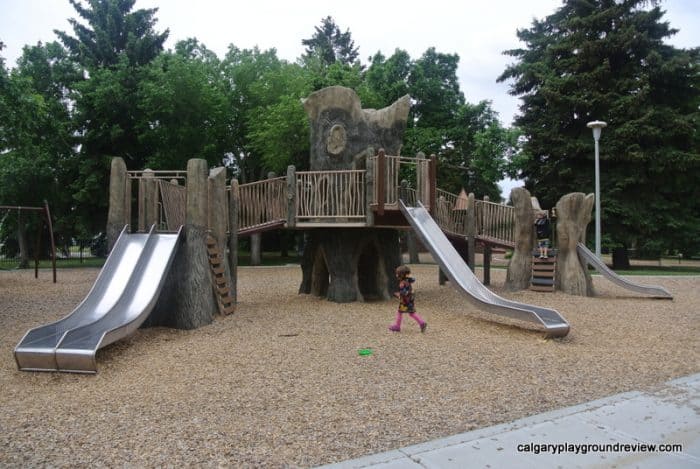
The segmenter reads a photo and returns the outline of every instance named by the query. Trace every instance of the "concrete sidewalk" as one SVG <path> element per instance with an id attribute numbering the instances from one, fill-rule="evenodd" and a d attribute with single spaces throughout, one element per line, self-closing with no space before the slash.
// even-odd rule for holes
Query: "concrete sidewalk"
<path id="1" fill-rule="evenodd" d="M 370 468 L 375 469 L 488 467 L 492 468 L 579 467 L 700 468 L 700 373 L 668 382 L 653 391 L 648 392 L 634 391 L 514 421 L 396 450 L 324 466 L 325 469 Z M 641 449 L 640 445 L 656 445 L 655 450 Z M 658 445 L 677 445 L 663 448 L 668 452 L 662 452 Z"/>

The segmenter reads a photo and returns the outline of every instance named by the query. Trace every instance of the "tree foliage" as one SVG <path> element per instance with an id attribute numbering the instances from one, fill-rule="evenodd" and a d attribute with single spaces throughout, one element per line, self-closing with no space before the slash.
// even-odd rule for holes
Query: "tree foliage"
<path id="1" fill-rule="evenodd" d="M 87 8 L 78 0 L 69 0 L 78 14 L 88 25 L 83 24 L 74 18 L 68 19 L 74 31 L 75 37 L 61 31 L 55 31 L 58 37 L 79 63 L 91 70 L 116 66 L 125 56 L 129 65 L 136 66 L 149 64 L 163 50 L 163 45 L 169 34 L 168 30 L 162 33 L 156 33 L 154 29 L 156 9 L 140 9 L 132 12 L 136 0 L 87 0 Z"/>
<path id="2" fill-rule="evenodd" d="M 527 47 L 506 52 L 517 60 L 505 70 L 499 80 L 512 80 L 511 94 L 521 97 L 521 115 L 515 120 L 526 136 L 520 175 L 525 178 L 527 187 L 550 207 L 565 193 L 575 191 L 594 192 L 593 139 L 586 123 L 595 119 L 608 122 L 601 139 L 601 195 L 603 231 L 608 245 L 631 247 L 658 253 L 662 247 L 696 252 L 700 246 L 696 234 L 700 231 L 700 162 L 698 135 L 700 92 L 698 68 L 699 49 L 681 50 L 663 42 L 675 32 L 663 18 L 663 13 L 657 6 L 647 10 L 643 0 L 593 0 L 585 2 L 568 0 L 553 14 L 517 34 Z"/>
<path id="3" fill-rule="evenodd" d="M 305 53 L 303 60 L 316 59 L 320 61 L 323 65 L 328 66 L 337 63 L 350 66 L 356 64 L 359 52 L 352 39 L 350 31 L 341 32 L 340 28 L 331 16 L 327 16 L 321 20 L 321 26 L 315 27 L 315 31 L 311 38 L 302 40 L 302 45 L 306 46 Z"/>
<path id="4" fill-rule="evenodd" d="M 87 236 L 105 229 L 110 157 L 123 156 L 129 169 L 184 169 L 188 158 L 205 158 L 211 166 L 225 164 L 242 183 L 264 178 L 270 170 L 282 175 L 290 163 L 302 170 L 309 168 L 309 126 L 301 101 L 312 92 L 326 86 L 341 85 L 356 90 L 365 108 L 382 108 L 408 93 L 413 99 L 403 154 L 435 153 L 440 161 L 439 186 L 457 193 L 462 187 L 497 198 L 496 181 L 504 174 L 504 156 L 512 149 L 510 131 L 502 128 L 489 103 L 468 104 L 456 78 L 460 57 L 430 48 L 416 60 L 398 48 L 389 58 L 377 52 L 364 67 L 349 30 L 342 31 L 331 17 L 324 18 L 311 37 L 302 41 L 307 52 L 294 63 L 278 58 L 276 50 L 240 49 L 232 45 L 221 60 L 194 37 L 177 43 L 173 50 L 162 51 L 169 31 L 156 32 L 156 9 L 134 9 L 135 0 L 70 0 L 79 18 L 69 19 L 73 33 L 55 31 L 60 42 L 26 48 L 16 70 L 7 70 L 0 56 L 0 196 L 15 203 L 39 205 L 43 197 L 55 198 L 59 229 L 67 236 Z"/>

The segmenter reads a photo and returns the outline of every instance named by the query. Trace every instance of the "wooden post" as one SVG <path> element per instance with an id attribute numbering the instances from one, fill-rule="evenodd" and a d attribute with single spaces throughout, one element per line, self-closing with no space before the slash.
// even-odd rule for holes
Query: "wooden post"
<path id="1" fill-rule="evenodd" d="M 49 233 L 49 237 L 51 245 L 52 264 L 53 276 L 53 283 L 56 283 L 56 260 L 55 245 L 53 233 L 52 222 L 48 202 L 44 199 L 44 213 L 46 218 L 46 222 Z"/>
<path id="2" fill-rule="evenodd" d="M 231 182 L 229 202 L 229 254 L 229 263 L 231 270 L 231 282 L 230 286 L 231 296 L 236 303 L 237 301 L 237 278 L 238 256 L 238 219 L 240 207 L 240 194 L 238 181 L 234 179 Z"/>
<path id="3" fill-rule="evenodd" d="M 127 201 L 126 192 L 128 179 L 126 165 L 122 158 L 116 157 L 111 160 L 109 195 L 109 201 L 107 227 L 107 234 L 108 252 L 110 252 L 120 232 L 129 221 L 127 217 Z"/>
<path id="4" fill-rule="evenodd" d="M 366 193 L 366 223 L 368 227 L 374 226 L 374 213 L 372 209 L 372 204 L 375 203 L 375 187 L 376 163 L 371 157 L 374 153 L 372 146 L 367 148 L 368 155 L 366 159 L 366 170 L 365 175 Z"/>
<path id="5" fill-rule="evenodd" d="M 429 197 L 430 211 L 431 215 L 434 211 L 434 208 L 436 204 L 436 193 L 437 187 L 436 183 L 437 171 L 437 158 L 435 154 L 432 154 L 430 158 L 429 167 Z"/>
<path id="6" fill-rule="evenodd" d="M 468 251 L 468 264 L 473 273 L 475 270 L 475 260 L 476 234 L 476 212 L 475 197 L 473 193 L 469 193 L 467 205 L 466 224 L 466 231 Z"/>
<path id="7" fill-rule="evenodd" d="M 287 177 L 286 181 L 287 189 L 287 228 L 294 228 L 296 225 L 296 216 L 297 210 L 296 206 L 297 202 L 297 193 L 296 170 L 294 165 L 289 165 L 287 169 Z M 232 189 L 233 191 L 233 184 Z"/>
<path id="8" fill-rule="evenodd" d="M 492 249 L 490 245 L 484 245 L 483 254 L 483 285 L 490 285 L 490 270 L 492 253 Z"/>
<path id="9" fill-rule="evenodd" d="M 158 230 L 158 203 L 157 182 L 153 170 L 147 169 L 143 171 L 144 185 L 144 219 L 145 223 L 144 230 L 148 231 L 152 225 L 156 225 Z"/>
<path id="10" fill-rule="evenodd" d="M 377 189 L 377 212 L 380 216 L 384 214 L 384 208 L 386 192 L 386 162 L 384 149 L 380 149 L 377 158 L 377 170 L 376 174 L 378 175 L 376 183 Z"/>

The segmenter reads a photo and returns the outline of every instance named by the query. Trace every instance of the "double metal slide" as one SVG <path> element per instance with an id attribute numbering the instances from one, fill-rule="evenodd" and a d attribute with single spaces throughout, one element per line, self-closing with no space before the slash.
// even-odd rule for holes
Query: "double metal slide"
<path id="1" fill-rule="evenodd" d="M 429 250 L 453 286 L 462 293 L 474 304 L 480 309 L 495 315 L 523 321 L 537 325 L 549 337 L 561 337 L 567 335 L 569 331 L 569 324 L 556 310 L 517 302 L 505 299 L 492 292 L 480 282 L 464 261 L 437 224 L 422 204 L 418 203 L 419 207 L 407 207 L 403 201 L 399 201 L 400 208 L 407 220 Z"/>
<path id="2" fill-rule="evenodd" d="M 15 359 L 20 370 L 31 371 L 61 371 L 83 373 L 96 373 L 96 350 L 131 334 L 144 322 L 154 307 L 175 254 L 181 232 L 166 234 L 155 233 L 153 227 L 149 233 L 129 234 L 125 226 L 89 293 L 71 314 L 60 320 L 28 331 L 14 350 Z"/>

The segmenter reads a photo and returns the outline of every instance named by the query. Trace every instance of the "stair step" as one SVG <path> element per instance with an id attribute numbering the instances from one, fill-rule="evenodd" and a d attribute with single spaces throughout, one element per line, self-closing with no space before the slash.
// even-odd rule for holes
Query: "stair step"
<path id="1" fill-rule="evenodd" d="M 531 285 L 529 289 L 533 291 L 546 292 L 553 292 L 555 287 L 551 286 L 547 286 Z"/>
<path id="2" fill-rule="evenodd" d="M 554 279 L 552 278 L 547 278 L 533 277 L 531 280 L 531 284 L 534 285 L 553 285 L 554 283 Z"/>

